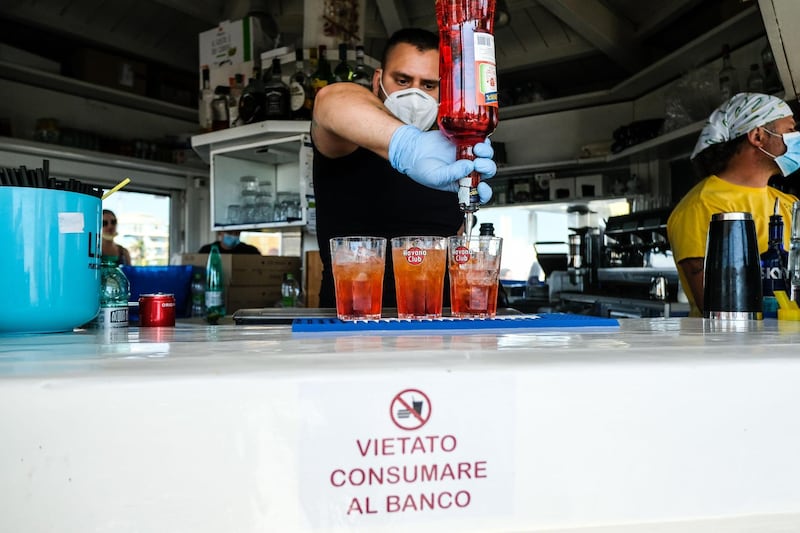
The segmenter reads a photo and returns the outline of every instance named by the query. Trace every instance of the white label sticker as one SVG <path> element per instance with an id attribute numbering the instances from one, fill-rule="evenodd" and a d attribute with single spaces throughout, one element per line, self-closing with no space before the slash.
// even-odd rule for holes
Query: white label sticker
<path id="1" fill-rule="evenodd" d="M 495 65 L 495 55 L 494 36 L 488 33 L 481 33 L 477 32 L 473 35 L 474 40 L 475 62 L 486 62 Z"/>
<path id="2" fill-rule="evenodd" d="M 84 217 L 82 212 L 60 212 L 58 215 L 58 223 L 59 233 L 63 234 L 66 233 L 84 233 Z"/>

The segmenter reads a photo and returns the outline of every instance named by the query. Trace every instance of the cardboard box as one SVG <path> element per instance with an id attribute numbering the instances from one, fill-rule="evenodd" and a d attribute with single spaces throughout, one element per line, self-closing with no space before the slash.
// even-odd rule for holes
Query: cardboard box
<path id="1" fill-rule="evenodd" d="M 138 61 L 88 48 L 84 48 L 76 51 L 72 56 L 70 64 L 71 68 L 69 74 L 79 79 L 92 83 L 145 96 L 147 91 L 147 66 L 144 62 Z"/>
<path id="2" fill-rule="evenodd" d="M 276 284 L 280 287 L 284 273 L 293 273 L 298 280 L 300 277 L 301 257 L 251 255 L 252 254 L 226 254 L 221 254 L 223 266 L 224 281 L 226 285 L 241 286 L 246 285 L 250 286 Z M 192 265 L 205 268 L 207 263 L 208 254 L 182 254 L 182 265 Z"/>
<path id="3" fill-rule="evenodd" d="M 281 295 L 280 284 L 276 285 L 234 286 L 227 287 L 225 295 L 226 314 L 231 314 L 240 309 L 253 309 L 274 307 L 281 300 Z"/>
<path id="4" fill-rule="evenodd" d="M 229 86 L 229 79 L 237 74 L 243 74 L 245 81 L 253 76 L 253 68 L 260 65 L 260 57 L 266 46 L 260 23 L 255 17 L 245 17 L 239 20 L 219 22 L 219 26 L 199 34 L 199 55 L 200 63 L 198 72 L 199 82 L 199 88 L 202 89 L 202 67 L 207 64 L 210 74 L 210 86 L 212 90 L 218 85 Z"/>
<path id="5" fill-rule="evenodd" d="M 221 254 L 225 287 L 225 301 L 226 311 L 230 314 L 239 309 L 273 307 L 280 298 L 280 287 L 285 273 L 292 273 L 296 279 L 300 280 L 301 261 L 300 257 L 280 256 L 268 256 L 244 254 Z M 182 265 L 192 265 L 198 268 L 205 269 L 207 262 L 208 254 L 193 254 L 181 254 Z"/>
<path id="6" fill-rule="evenodd" d="M 570 177 L 568 178 L 559 178 L 551 179 L 549 184 L 550 200 L 558 200 L 571 199 L 575 197 L 575 178 Z"/>
<path id="7" fill-rule="evenodd" d="M 608 194 L 608 182 L 605 176 L 601 174 L 594 174 L 596 175 L 579 176 L 575 178 L 575 194 L 576 198 L 598 198 Z"/>

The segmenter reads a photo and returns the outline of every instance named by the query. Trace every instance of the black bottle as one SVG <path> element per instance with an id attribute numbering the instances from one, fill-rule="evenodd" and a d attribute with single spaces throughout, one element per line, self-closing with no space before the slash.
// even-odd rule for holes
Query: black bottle
<path id="1" fill-rule="evenodd" d="M 264 83 L 265 100 L 266 102 L 265 114 L 267 120 L 287 120 L 291 118 L 290 101 L 290 91 L 288 85 L 285 84 L 281 78 L 281 67 L 279 58 L 273 58 L 270 79 Z"/>
<path id="2" fill-rule="evenodd" d="M 776 213 L 769 218 L 769 239 L 768 249 L 760 255 L 762 288 L 763 300 L 763 317 L 776 318 L 778 306 L 774 291 L 787 291 L 788 267 L 788 253 L 784 248 L 783 241 L 784 225 L 782 216 Z"/>

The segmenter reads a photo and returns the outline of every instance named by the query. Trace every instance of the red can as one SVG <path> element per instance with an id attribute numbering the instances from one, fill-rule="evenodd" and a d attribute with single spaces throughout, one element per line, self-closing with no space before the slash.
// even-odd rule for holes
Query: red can
<path id="1" fill-rule="evenodd" d="M 139 318 L 140 326 L 145 327 L 175 327 L 175 299 L 173 294 L 155 293 L 157 294 L 146 294 L 140 295 L 139 302 Z"/>

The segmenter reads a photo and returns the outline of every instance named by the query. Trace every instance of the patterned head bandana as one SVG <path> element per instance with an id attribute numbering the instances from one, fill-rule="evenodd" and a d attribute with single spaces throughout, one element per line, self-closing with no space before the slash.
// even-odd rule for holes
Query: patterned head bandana
<path id="1" fill-rule="evenodd" d="M 710 115 L 703 129 L 692 153 L 689 159 L 694 159 L 696 155 L 711 145 L 726 142 L 777 119 L 793 115 L 789 106 L 782 100 L 773 96 L 757 93 L 738 93 L 724 103 Z"/>

